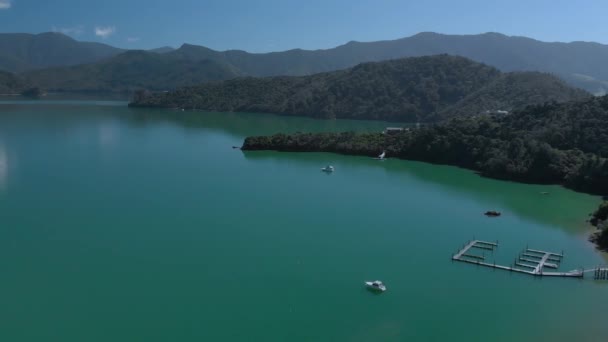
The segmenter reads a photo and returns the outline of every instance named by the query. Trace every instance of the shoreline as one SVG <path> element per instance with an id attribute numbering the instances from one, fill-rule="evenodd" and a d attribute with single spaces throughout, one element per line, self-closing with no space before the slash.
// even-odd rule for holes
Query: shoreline
<path id="1" fill-rule="evenodd" d="M 533 185 L 553 185 L 560 186 L 569 190 L 595 196 L 606 197 L 602 193 L 587 191 L 571 187 L 564 183 L 554 182 L 550 181 L 542 182 L 534 180 L 527 180 L 523 178 L 513 177 L 501 177 L 489 173 L 485 173 L 481 170 L 459 164 L 439 161 L 434 161 L 422 158 L 406 158 L 397 156 L 389 158 L 407 161 L 413 161 L 427 163 L 433 165 L 441 165 L 461 168 L 472 172 L 483 178 Z M 278 134 L 273 136 L 251 137 L 246 137 L 241 148 L 244 151 L 270 151 L 296 153 L 330 153 L 347 156 L 358 156 L 374 158 L 376 154 L 361 150 L 355 151 L 345 151 L 320 148 L 316 149 L 286 148 L 281 148 L 276 146 L 271 142 L 272 147 L 261 147 L 256 143 L 249 145 L 249 139 L 272 138 L 276 136 L 282 136 L 289 137 L 289 134 Z M 336 134 L 334 133 L 325 133 L 328 134 Z"/>
<path id="2" fill-rule="evenodd" d="M 346 156 L 355 156 L 372 157 L 375 155 L 363 149 L 355 151 L 345 151 L 333 150 L 327 146 L 323 148 L 319 146 L 315 148 L 292 148 L 281 145 L 274 138 L 281 136 L 282 138 L 291 136 L 279 134 L 278 135 L 266 137 L 246 137 L 240 150 L 252 152 L 263 151 L 285 152 L 292 153 L 331 153 Z M 552 185 L 559 186 L 572 191 L 599 197 L 596 211 L 591 215 L 595 215 L 606 201 L 606 196 L 602 196 L 601 194 L 574 188 L 562 183 L 550 182 L 542 182 L 527 181 L 515 178 L 504 178 L 491 175 L 470 167 L 449 163 L 436 162 L 415 158 L 405 158 L 401 156 L 392 157 L 392 158 L 405 161 L 412 161 L 421 162 L 433 165 L 440 165 L 456 167 L 475 173 L 479 177 L 522 184 L 537 185 Z M 594 246 L 595 250 L 603 255 L 608 261 L 608 245 L 604 246 L 595 239 L 594 236 L 601 234 L 601 230 L 588 219 L 581 218 L 586 222 L 584 232 L 587 242 Z M 258 139 L 268 139 L 264 142 L 254 141 L 252 141 Z"/>

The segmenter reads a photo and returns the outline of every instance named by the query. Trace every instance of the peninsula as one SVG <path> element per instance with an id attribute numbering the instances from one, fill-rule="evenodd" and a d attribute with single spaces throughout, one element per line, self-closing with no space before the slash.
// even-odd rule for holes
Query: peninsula
<path id="1" fill-rule="evenodd" d="M 472 117 L 459 117 L 441 123 L 425 125 L 420 128 L 391 133 L 302 133 L 290 135 L 280 134 L 272 136 L 250 137 L 245 139 L 242 149 L 247 151 L 260 150 L 270 150 L 296 152 L 329 152 L 352 155 L 375 156 L 382 151 L 389 157 L 457 166 L 474 170 L 487 177 L 530 183 L 559 184 L 578 191 L 603 195 L 608 193 L 608 95 L 560 104 L 553 103 L 528 107 L 510 114 L 491 114 Z M 597 224 L 606 219 L 606 208 L 595 215 Z M 599 237 L 596 242 L 608 241 L 607 237 Z M 601 244 L 601 248 L 607 248 L 608 244 Z"/>

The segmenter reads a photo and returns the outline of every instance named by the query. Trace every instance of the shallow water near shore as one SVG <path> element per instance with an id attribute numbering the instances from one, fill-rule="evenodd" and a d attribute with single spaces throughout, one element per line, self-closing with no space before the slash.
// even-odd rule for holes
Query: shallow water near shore
<path id="1" fill-rule="evenodd" d="M 608 298 L 608 284 L 591 280 L 537 278 L 452 262 L 451 255 L 471 238 L 500 242 L 498 250 L 486 260 L 509 265 L 524 247 L 565 253 L 562 272 L 606 262 L 587 240 L 589 229 L 585 221 L 601 199 L 555 186 L 528 185 L 486 179 L 464 169 L 390 159 L 382 162 L 368 158 L 319 153 L 244 152 L 237 149 L 245 136 L 300 131 L 381 131 L 389 123 L 354 121 L 324 121 L 257 114 L 211 113 L 127 108 L 125 102 L 97 101 L 17 101 L 0 102 L 0 309 L 0 341 L 359 341 L 452 340 L 535 341 L 601 341 L 608 332 L 603 316 Z M 364 289 L 364 280 L 383 280 L 389 291 L 378 296 Z M 487 218 L 482 214 L 489 209 L 503 212 L 500 218 Z M 326 175 L 319 169 L 331 163 L 337 171 Z"/>

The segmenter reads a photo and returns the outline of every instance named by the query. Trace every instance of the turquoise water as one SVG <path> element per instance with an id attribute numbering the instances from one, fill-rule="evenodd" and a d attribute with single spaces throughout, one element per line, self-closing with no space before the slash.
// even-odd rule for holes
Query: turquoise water
<path id="1" fill-rule="evenodd" d="M 541 279 L 450 262 L 451 255 L 469 239 L 499 240 L 500 248 L 488 261 L 509 264 L 524 246 L 566 253 L 562 270 L 594 266 L 605 261 L 588 241 L 587 215 L 599 204 L 599 198 L 551 186 L 524 185 L 485 179 L 463 169 L 396 160 L 381 162 L 366 158 L 310 153 L 244 152 L 230 148 L 248 135 L 302 131 L 381 130 L 388 124 L 356 121 L 322 121 L 254 114 L 197 113 L 126 108 L 122 102 L 13 102 L 0 102 L 0 316 L 0 341 L 415 341 L 516 341 L 555 340 L 603 341 L 608 329 L 603 321 L 608 285 L 590 280 Z M 378 296 L 363 289 L 363 280 L 383 279 L 389 291 Z M 504 212 L 499 219 L 489 219 L 481 214 L 490 208 Z M 326 175 L 319 170 L 329 162 L 337 168 L 335 174 Z"/>

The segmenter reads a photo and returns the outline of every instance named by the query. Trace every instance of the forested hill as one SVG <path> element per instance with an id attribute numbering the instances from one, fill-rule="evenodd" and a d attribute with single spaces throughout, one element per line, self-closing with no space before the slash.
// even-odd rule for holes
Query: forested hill
<path id="1" fill-rule="evenodd" d="M 86 63 L 92 63 L 110 57 L 117 55 L 125 50 L 117 48 L 104 44 L 92 42 L 83 42 L 77 41 L 61 33 L 49 32 L 38 34 L 16 33 L 0 33 L 0 70 L 15 72 L 51 67 L 74 65 Z"/>
<path id="2" fill-rule="evenodd" d="M 26 86 L 25 82 L 20 78 L 14 74 L 7 72 L 0 71 L 0 94 L 19 94 L 25 90 Z"/>
<path id="3" fill-rule="evenodd" d="M 30 83 L 51 91 L 104 92 L 131 92 L 137 89 L 163 90 L 172 89 L 186 85 L 193 85 L 208 81 L 226 80 L 240 76 L 239 72 L 229 65 L 220 61 L 207 60 L 174 62 L 165 58 L 163 53 L 136 50 L 126 52 L 115 57 L 96 63 L 68 67 L 52 68 L 24 73 L 23 77 Z"/>
<path id="4" fill-rule="evenodd" d="M 542 104 L 546 102 L 556 102 L 560 103 L 583 98 L 589 95 L 578 89 L 574 89 L 553 75 L 537 72 L 511 72 L 502 75 L 478 91 L 468 96 L 438 115 L 442 119 L 453 117 L 464 116 L 474 113 L 482 113 L 487 110 L 502 110 L 511 111 L 524 108 L 528 105 Z"/>
<path id="5" fill-rule="evenodd" d="M 261 112 L 322 118 L 368 119 L 407 122 L 420 122 L 443 119 L 450 116 L 453 109 L 460 115 L 477 115 L 485 111 L 506 110 L 510 111 L 529 105 L 555 101 L 568 101 L 590 96 L 586 92 L 568 87 L 555 77 L 538 73 L 503 74 L 495 68 L 458 56 L 438 55 L 362 64 L 346 70 L 298 77 L 243 78 L 182 88 L 172 92 L 139 97 L 131 106 L 177 107 L 221 111 Z"/>
<path id="6" fill-rule="evenodd" d="M 394 134 L 375 133 L 371 134 L 337 133 L 278 135 L 267 137 L 248 137 L 243 144 L 243 150 L 310 151 L 375 156 L 385 149 L 388 157 L 416 160 L 458 166 L 476 170 L 489 177 L 527 182 L 561 184 L 580 191 L 606 195 L 608 191 L 608 102 L 608 95 L 600 98 L 591 98 L 581 101 L 562 104 L 548 104 L 530 107 L 509 115 L 487 115 L 449 120 L 443 123 L 424 126 L 420 129 Z"/>

